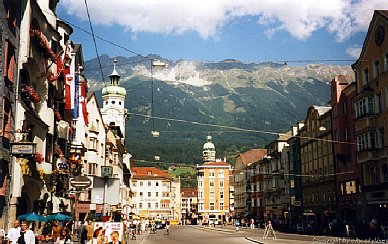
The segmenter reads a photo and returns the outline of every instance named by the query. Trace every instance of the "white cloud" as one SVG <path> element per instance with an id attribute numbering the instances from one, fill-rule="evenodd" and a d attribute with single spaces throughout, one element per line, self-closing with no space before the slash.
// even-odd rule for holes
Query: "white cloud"
<path id="1" fill-rule="evenodd" d="M 337 41 L 343 41 L 354 33 L 367 30 L 374 9 L 385 9 L 388 5 L 388 0 L 331 0 L 319 1 L 309 0 L 305 1 L 297 0 L 203 0 L 190 1 L 174 0 L 157 1 L 153 0 L 117 0 L 113 1 L 99 0 L 89 0 L 88 4 L 92 19 L 94 24 L 108 25 L 117 24 L 133 32 L 150 32 L 179 35 L 191 31 L 195 31 L 203 38 L 217 38 L 222 27 L 234 19 L 245 16 L 256 16 L 260 25 L 264 25 L 268 36 L 274 35 L 280 31 L 287 31 L 294 37 L 301 40 L 306 39 L 315 31 L 319 29 L 325 29 L 335 34 Z M 85 10 L 84 1 L 74 0 L 64 0 L 59 2 L 70 15 L 86 20 L 87 16 Z"/>
<path id="2" fill-rule="evenodd" d="M 363 47 L 358 46 L 355 46 L 351 47 L 347 49 L 346 50 L 346 55 L 347 53 L 350 57 L 358 59 L 360 55 L 362 48 Z"/>

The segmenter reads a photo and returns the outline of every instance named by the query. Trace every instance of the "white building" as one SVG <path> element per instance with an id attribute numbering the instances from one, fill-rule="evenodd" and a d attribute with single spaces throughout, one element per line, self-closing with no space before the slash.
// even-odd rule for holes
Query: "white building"
<path id="1" fill-rule="evenodd" d="M 135 167 L 131 169 L 133 174 L 132 180 L 133 202 L 135 204 L 134 209 L 134 213 L 139 215 L 145 218 L 150 217 L 156 219 L 164 219 L 171 218 L 175 213 L 178 208 L 178 204 L 175 196 L 179 194 L 180 191 L 176 192 L 175 191 L 180 189 L 170 176 L 166 172 L 154 167 Z"/>

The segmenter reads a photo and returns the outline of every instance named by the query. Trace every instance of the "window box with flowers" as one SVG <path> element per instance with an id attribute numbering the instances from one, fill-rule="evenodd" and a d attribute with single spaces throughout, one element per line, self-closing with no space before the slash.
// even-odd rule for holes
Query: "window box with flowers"
<path id="1" fill-rule="evenodd" d="M 24 85 L 22 85 L 22 97 L 27 100 L 32 101 L 32 102 L 37 103 L 41 101 L 41 97 L 40 96 L 35 90 L 32 86 Z"/>
<path id="2" fill-rule="evenodd" d="M 44 162 L 45 158 L 44 157 L 41 153 L 37 152 L 34 156 L 34 158 L 35 162 L 40 164 Z"/>

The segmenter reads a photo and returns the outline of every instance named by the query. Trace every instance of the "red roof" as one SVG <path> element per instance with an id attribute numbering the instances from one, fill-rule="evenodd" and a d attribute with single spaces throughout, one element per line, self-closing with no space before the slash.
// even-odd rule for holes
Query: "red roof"
<path id="1" fill-rule="evenodd" d="M 136 178 L 143 177 L 141 178 L 148 177 L 162 177 L 171 178 L 166 172 L 157 168 L 153 167 L 136 167 L 132 168 L 133 177 Z"/>
<path id="2" fill-rule="evenodd" d="M 181 191 L 182 197 L 187 197 L 185 198 L 192 197 L 197 197 L 197 192 L 198 192 L 197 188 L 193 187 L 194 188 L 181 188 Z"/>
<path id="3" fill-rule="evenodd" d="M 217 161 L 215 162 L 210 162 L 204 163 L 204 166 L 210 166 L 208 165 L 213 166 L 229 166 L 229 164 L 227 162 L 223 161 Z"/>
<path id="4" fill-rule="evenodd" d="M 237 157 L 241 156 L 241 160 L 244 165 L 248 165 L 252 163 L 256 162 L 264 158 L 267 154 L 267 150 L 265 149 L 252 149 L 248 151 L 238 155 Z"/>

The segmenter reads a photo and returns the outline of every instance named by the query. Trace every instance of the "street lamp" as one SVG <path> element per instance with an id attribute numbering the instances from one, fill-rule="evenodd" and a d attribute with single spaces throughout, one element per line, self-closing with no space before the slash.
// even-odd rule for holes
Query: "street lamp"
<path id="1" fill-rule="evenodd" d="M 103 203 L 103 216 L 107 213 L 106 198 L 107 188 L 108 184 L 107 183 L 110 177 L 112 177 L 113 173 L 113 167 L 111 166 L 101 166 L 101 175 L 104 179 L 104 186 Z M 108 216 L 107 214 L 106 216 Z"/>

